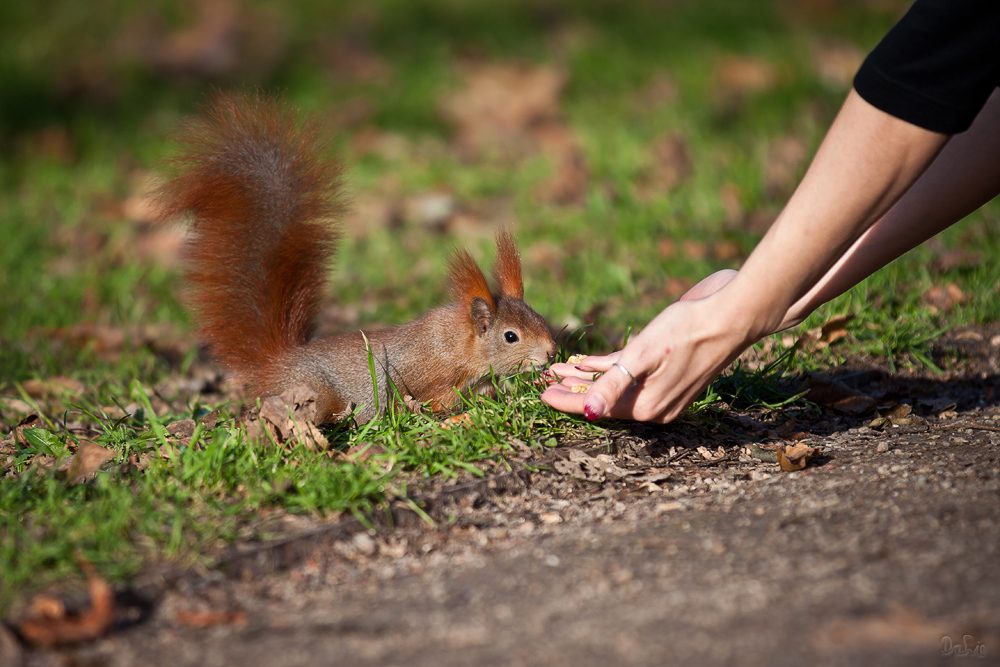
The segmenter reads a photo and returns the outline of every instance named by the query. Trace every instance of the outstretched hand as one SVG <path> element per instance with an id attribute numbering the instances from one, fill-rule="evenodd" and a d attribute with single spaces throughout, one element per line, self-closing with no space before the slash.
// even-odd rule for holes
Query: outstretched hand
<path id="1" fill-rule="evenodd" d="M 719 271 L 704 279 L 684 295 L 681 300 L 665 309 L 621 350 L 605 356 L 588 356 L 578 364 L 555 363 L 549 370 L 550 376 L 561 381 L 549 387 L 541 396 L 544 402 L 559 410 L 582 414 L 592 420 L 607 416 L 644 421 L 669 422 L 693 402 L 715 377 L 752 342 L 745 333 L 720 321 L 712 297 L 735 277 L 736 271 Z M 585 392 L 573 388 L 580 385 L 588 386 Z M 626 368 L 630 375 L 614 364 Z"/>

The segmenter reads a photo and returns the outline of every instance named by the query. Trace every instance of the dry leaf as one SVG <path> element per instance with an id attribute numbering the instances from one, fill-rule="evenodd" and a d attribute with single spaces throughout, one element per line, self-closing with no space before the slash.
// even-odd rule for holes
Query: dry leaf
<path id="1" fill-rule="evenodd" d="M 78 556 L 78 562 L 88 578 L 91 606 L 80 614 L 68 615 L 61 604 L 54 605 L 51 600 L 42 600 L 39 604 L 40 615 L 31 615 L 17 625 L 18 633 L 30 644 L 46 647 L 75 643 L 94 639 L 103 636 L 110 628 L 114 620 L 115 610 L 115 597 L 111 586 L 97 574 L 92 565 L 82 556 Z"/>
<path id="2" fill-rule="evenodd" d="M 932 263 L 932 268 L 937 272 L 942 273 L 957 269 L 961 270 L 973 268 L 977 266 L 982 262 L 982 258 L 979 253 L 963 248 L 950 248 L 939 253 Z"/>
<path id="3" fill-rule="evenodd" d="M 871 410 L 876 404 L 876 400 L 870 396 L 850 388 L 842 382 L 832 380 L 817 374 L 809 373 L 801 387 L 806 390 L 805 398 L 821 405 L 832 408 L 853 416 L 858 416 Z"/>
<path id="4" fill-rule="evenodd" d="M 877 417 L 867 425 L 872 429 L 880 430 L 891 427 L 923 423 L 923 420 L 915 415 L 911 415 L 912 408 L 909 404 L 901 403 L 889 408 L 877 410 Z"/>
<path id="5" fill-rule="evenodd" d="M 586 195 L 589 184 L 589 171 L 583 152 L 578 147 L 562 151 L 554 157 L 555 170 L 552 176 L 540 184 L 537 191 L 539 198 L 543 201 L 563 205 L 581 204 Z"/>
<path id="6" fill-rule="evenodd" d="M 747 56 L 732 56 L 721 59 L 716 65 L 714 75 L 716 85 L 719 92 L 726 97 L 739 97 L 768 90 L 774 87 L 778 81 L 777 71 L 772 64 L 758 58 Z"/>
<path id="7" fill-rule="evenodd" d="M 315 425 L 317 393 L 307 385 L 298 385 L 277 396 L 272 396 L 262 399 L 259 409 L 255 407 L 246 414 L 245 421 L 248 436 L 253 439 L 260 439 L 268 431 L 277 443 L 285 443 L 300 442 L 311 450 L 329 448 L 329 443 Z"/>
<path id="8" fill-rule="evenodd" d="M 600 461 L 576 449 L 570 449 L 566 452 L 569 458 L 556 460 L 552 467 L 559 473 L 582 480 L 596 482 L 603 482 L 606 478 L 605 470 L 607 466 Z"/>
<path id="9" fill-rule="evenodd" d="M 652 165 L 640 179 L 638 190 L 638 196 L 643 200 L 647 200 L 651 197 L 665 194 L 680 183 L 688 179 L 693 172 L 694 164 L 688 144 L 682 135 L 674 133 L 657 138 L 651 146 L 651 152 L 653 159 Z"/>
<path id="10" fill-rule="evenodd" d="M 191 437 L 195 431 L 196 423 L 193 419 L 185 419 L 170 423 L 166 426 L 166 430 L 172 435 L 182 439 Z"/>
<path id="11" fill-rule="evenodd" d="M 533 135 L 534 129 L 559 119 L 559 101 L 566 83 L 566 74 L 562 69 L 552 66 L 534 67 L 517 63 L 489 63 L 465 65 L 463 87 L 447 96 L 441 103 L 442 114 L 455 128 L 458 148 L 467 158 L 475 157 L 490 149 L 523 154 L 535 151 L 536 139 Z"/>
<path id="12" fill-rule="evenodd" d="M 116 452 L 93 442 L 83 441 L 79 446 L 71 459 L 67 475 L 68 484 L 75 485 L 93 477 L 103 464 L 107 461 L 115 458 Z"/>
<path id="13" fill-rule="evenodd" d="M 863 62 L 865 55 L 863 51 L 855 45 L 842 42 L 826 42 L 812 46 L 812 53 L 813 63 L 819 80 L 834 90 L 847 90 L 851 85 L 854 77 Z"/>
<path id="14" fill-rule="evenodd" d="M 807 144 L 802 138 L 795 136 L 786 136 L 772 140 L 767 147 L 765 167 L 765 187 L 768 196 L 772 198 L 780 198 L 785 196 L 794 188 L 798 181 L 809 157 Z"/>
<path id="15" fill-rule="evenodd" d="M 14 430 L 14 442 L 19 447 L 27 447 L 30 445 L 24 435 L 24 431 L 28 429 L 39 428 L 44 425 L 38 414 L 32 414 L 19 421 Z"/>
<path id="16" fill-rule="evenodd" d="M 423 404 L 412 396 L 407 394 L 403 396 L 403 406 L 410 412 L 414 414 L 422 414 L 424 408 Z"/>
<path id="17" fill-rule="evenodd" d="M 342 39 L 335 42 L 324 45 L 320 48 L 320 54 L 329 70 L 337 80 L 350 83 L 377 83 L 387 81 L 391 74 L 391 69 L 388 63 L 365 43 L 355 39 L 350 40 Z"/>
<path id="18" fill-rule="evenodd" d="M 35 379 L 31 379 L 24 382 L 22 386 L 25 392 L 33 398 L 44 398 L 66 394 L 78 394 L 83 392 L 85 385 L 80 381 L 73 378 L 62 376 L 56 376 L 45 380 Z"/>
<path id="19" fill-rule="evenodd" d="M 383 447 L 379 445 L 371 443 L 362 443 L 351 446 L 346 452 L 346 455 L 362 462 L 375 455 L 384 454 L 387 450 Z"/>
<path id="20" fill-rule="evenodd" d="M 457 427 L 471 427 L 473 424 L 471 417 L 471 415 L 467 412 L 449 417 L 443 421 L 440 425 L 441 428 L 447 430 Z"/>
<path id="21" fill-rule="evenodd" d="M 644 110 L 663 106 L 673 103 L 678 97 L 678 85 L 670 74 L 663 72 L 656 73 L 648 84 L 635 95 L 635 105 Z"/>
<path id="22" fill-rule="evenodd" d="M 800 470 L 806 467 L 807 462 L 819 452 L 819 448 L 810 447 L 801 443 L 791 444 L 780 447 L 776 450 L 778 462 L 782 471 L 788 472 Z"/>
<path id="23" fill-rule="evenodd" d="M 966 297 L 962 291 L 953 282 L 946 285 L 936 285 L 925 292 L 922 296 L 923 301 L 932 307 L 940 311 L 947 311 L 957 305 L 965 302 Z"/>
<path id="24" fill-rule="evenodd" d="M 835 342 L 849 335 L 847 324 L 854 318 L 854 314 L 840 314 L 834 316 L 820 327 L 806 331 L 797 342 L 804 349 L 823 349 Z"/>

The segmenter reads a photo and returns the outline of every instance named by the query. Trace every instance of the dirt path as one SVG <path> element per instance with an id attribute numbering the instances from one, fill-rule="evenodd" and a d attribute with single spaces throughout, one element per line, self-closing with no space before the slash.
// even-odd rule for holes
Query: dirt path
<path id="1" fill-rule="evenodd" d="M 611 431 L 609 442 L 569 443 L 545 452 L 526 447 L 512 471 L 496 470 L 483 480 L 421 488 L 439 527 L 432 529 L 413 517 L 391 532 L 369 533 L 350 523 L 230 562 L 228 577 L 214 571 L 160 588 L 148 618 L 95 643 L 61 652 L 33 652 L 22 657 L 25 665 L 475 665 L 744 664 L 917 665 L 1000 664 L 1000 418 L 994 355 L 991 351 L 958 379 L 926 380 L 870 372 L 852 377 L 853 386 L 882 403 L 908 401 L 918 418 L 871 429 L 872 415 L 849 417 L 829 411 L 788 424 L 762 423 L 746 418 L 718 431 L 696 423 Z M 749 444 L 779 442 L 794 437 L 824 452 L 804 471 L 786 473 L 749 455 Z"/>

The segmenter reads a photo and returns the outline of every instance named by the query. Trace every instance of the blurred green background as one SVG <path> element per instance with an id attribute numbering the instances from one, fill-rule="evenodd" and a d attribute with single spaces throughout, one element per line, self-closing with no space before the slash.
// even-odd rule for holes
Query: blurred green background
<path id="1" fill-rule="evenodd" d="M 557 327 L 589 324 L 586 349 L 616 346 L 631 323 L 641 325 L 712 269 L 738 266 L 785 202 L 847 91 L 859 62 L 908 5 L 896 0 L 688 0 L 263 2 L 228 0 L 51 2 L 0 4 L 0 387 L 35 376 L 104 374 L 147 380 L 189 364 L 193 341 L 178 294 L 179 229 L 154 225 L 155 203 L 147 197 L 175 127 L 216 89 L 257 87 L 283 93 L 329 128 L 347 171 L 347 191 L 353 203 L 320 324 L 323 331 L 400 322 L 445 299 L 444 266 L 451 248 L 465 245 L 486 262 L 494 229 L 512 225 L 523 250 L 528 301 Z M 997 319 L 997 266 L 981 260 L 996 255 L 995 204 L 814 315 L 810 327 L 839 311 L 856 314 L 851 341 L 871 353 L 899 356 L 950 324 Z M 801 363 L 837 363 L 842 346 Z M 913 332 L 891 339 L 887 334 L 908 323 Z M 944 300 L 926 296 L 934 288 L 946 290 Z"/>

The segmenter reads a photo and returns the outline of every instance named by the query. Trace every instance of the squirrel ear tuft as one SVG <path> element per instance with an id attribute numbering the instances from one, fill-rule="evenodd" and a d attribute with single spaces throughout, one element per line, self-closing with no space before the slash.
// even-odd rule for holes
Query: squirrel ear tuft
<path id="1" fill-rule="evenodd" d="M 494 277 L 498 284 L 502 295 L 520 300 L 523 300 L 523 285 L 520 256 L 512 236 L 509 232 L 505 231 L 497 234 L 496 239 L 497 255 L 493 270 Z"/>
<path id="2" fill-rule="evenodd" d="M 449 276 L 451 283 L 451 292 L 454 299 L 459 302 L 470 306 L 476 298 L 482 299 L 490 312 L 495 311 L 495 304 L 485 277 L 475 261 L 467 251 L 461 250 L 454 254 L 449 264 Z"/>

